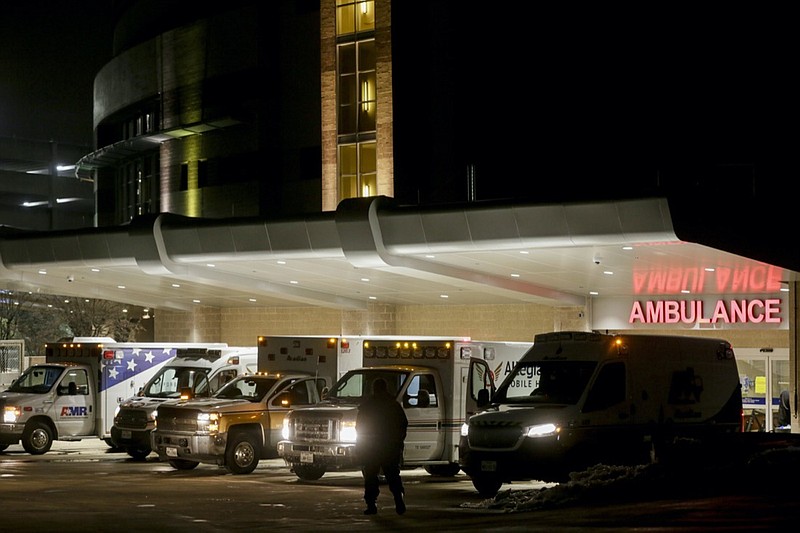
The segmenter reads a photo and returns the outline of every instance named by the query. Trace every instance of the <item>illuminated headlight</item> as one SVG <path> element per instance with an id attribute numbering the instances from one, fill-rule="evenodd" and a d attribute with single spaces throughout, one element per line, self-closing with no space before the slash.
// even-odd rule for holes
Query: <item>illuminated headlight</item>
<path id="1" fill-rule="evenodd" d="M 153 409 L 150 413 L 149 418 L 150 420 L 154 420 L 155 421 L 157 417 L 157 409 Z"/>
<path id="2" fill-rule="evenodd" d="M 551 423 L 541 424 L 532 426 L 525 428 L 525 433 L 524 431 L 526 437 L 535 438 L 551 436 L 556 434 L 560 432 L 560 428 L 556 425 Z"/>
<path id="3" fill-rule="evenodd" d="M 469 432 L 469 427 L 468 423 L 464 423 L 461 425 L 460 432 L 460 436 L 465 437 L 467 437 Z"/>
<path id="4" fill-rule="evenodd" d="M 197 428 L 199 432 L 213 434 L 219 431 L 219 413 L 200 413 L 197 417 Z"/>
<path id="5" fill-rule="evenodd" d="M 4 423 L 16 423 L 19 418 L 21 414 L 21 408 L 17 406 L 6 406 L 4 410 L 4 415 L 3 419 Z"/>
<path id="6" fill-rule="evenodd" d="M 355 443 L 357 439 L 356 426 L 355 421 L 343 421 L 341 426 L 340 433 L 340 442 L 350 442 Z"/>
<path id="7" fill-rule="evenodd" d="M 284 417 L 283 422 L 282 429 L 281 433 L 282 439 L 286 440 L 290 439 L 290 423 L 288 417 Z"/>

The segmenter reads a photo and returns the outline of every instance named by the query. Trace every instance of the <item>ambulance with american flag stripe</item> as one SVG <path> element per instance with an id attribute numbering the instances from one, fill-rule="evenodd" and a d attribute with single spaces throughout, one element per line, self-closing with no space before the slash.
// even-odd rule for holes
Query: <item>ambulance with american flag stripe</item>
<path id="1" fill-rule="evenodd" d="M 18 443 L 30 454 L 38 455 L 47 453 L 55 440 L 81 440 L 87 438 L 100 438 L 113 447 L 111 432 L 115 411 L 120 403 L 137 394 L 165 365 L 174 360 L 180 350 L 222 350 L 228 347 L 226 343 L 117 343 L 113 338 L 75 337 L 47 344 L 45 350 L 45 362 L 29 366 L 6 390 L 0 393 L 0 411 L 3 417 L 0 423 L 0 451 Z"/>

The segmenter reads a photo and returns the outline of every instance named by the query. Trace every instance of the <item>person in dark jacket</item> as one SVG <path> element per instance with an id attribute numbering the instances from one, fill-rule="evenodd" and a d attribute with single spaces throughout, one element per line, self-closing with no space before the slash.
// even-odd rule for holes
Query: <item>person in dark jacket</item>
<path id="1" fill-rule="evenodd" d="M 379 474 L 382 470 L 394 498 L 396 511 L 399 515 L 405 513 L 404 490 L 400 473 L 408 421 L 403 408 L 387 390 L 387 382 L 379 377 L 372 383 L 372 395 L 363 401 L 359 407 L 356 424 L 357 436 L 356 454 L 362 467 L 364 483 L 364 497 L 367 507 L 363 514 L 377 514 L 377 498 L 379 494 Z"/>
<path id="2" fill-rule="evenodd" d="M 778 413 L 778 423 L 779 427 L 789 426 L 791 422 L 791 411 L 789 399 L 789 390 L 783 390 L 780 394 L 779 408 Z"/>

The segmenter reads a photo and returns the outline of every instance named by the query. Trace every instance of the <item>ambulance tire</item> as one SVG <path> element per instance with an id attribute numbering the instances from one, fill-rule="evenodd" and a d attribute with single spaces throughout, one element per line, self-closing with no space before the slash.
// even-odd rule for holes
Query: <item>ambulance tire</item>
<path id="1" fill-rule="evenodd" d="M 178 470 L 190 470 L 196 468 L 199 464 L 199 462 L 182 459 L 170 459 L 169 464 L 174 468 Z"/>
<path id="2" fill-rule="evenodd" d="M 502 480 L 494 476 L 480 475 L 481 476 L 471 477 L 473 485 L 481 497 L 486 498 L 492 498 L 496 496 L 503 484 Z"/>
<path id="3" fill-rule="evenodd" d="M 319 479 L 325 474 L 325 469 L 323 466 L 305 465 L 296 465 L 293 466 L 293 470 L 296 476 L 302 480 L 309 481 L 314 481 Z"/>
<path id="4" fill-rule="evenodd" d="M 447 477 L 453 477 L 457 475 L 460 471 L 460 466 L 456 463 L 450 463 L 446 465 L 429 465 L 424 467 L 426 471 L 430 474 L 434 476 Z"/>
<path id="5" fill-rule="evenodd" d="M 228 444 L 225 454 L 225 465 L 228 471 L 234 474 L 248 474 L 254 471 L 258 464 L 261 454 L 261 446 L 259 437 L 253 433 L 247 432 L 240 432 L 233 435 Z"/>
<path id="6" fill-rule="evenodd" d="M 44 423 L 35 421 L 28 424 L 25 429 L 22 438 L 22 444 L 25 451 L 32 455 L 39 455 L 47 453 L 50 450 L 53 443 L 53 433 L 50 427 Z"/>
<path id="7" fill-rule="evenodd" d="M 152 450 L 148 448 L 129 448 L 125 450 L 129 456 L 136 461 L 144 461 L 150 454 Z"/>

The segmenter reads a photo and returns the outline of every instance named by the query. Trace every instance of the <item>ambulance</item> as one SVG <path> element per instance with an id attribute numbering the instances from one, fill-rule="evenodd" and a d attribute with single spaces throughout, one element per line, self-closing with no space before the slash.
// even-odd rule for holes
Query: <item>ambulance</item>
<path id="1" fill-rule="evenodd" d="M 517 480 L 568 481 L 570 473 L 598 464 L 629 465 L 646 464 L 657 460 L 682 441 L 709 442 L 729 439 L 732 446 L 738 441 L 730 438 L 741 431 L 742 396 L 736 361 L 731 345 L 723 339 L 682 336 L 631 334 L 614 335 L 589 332 L 566 331 L 536 334 L 533 345 L 492 395 L 489 386 L 471 393 L 481 397 L 482 412 L 471 417 L 462 427 L 459 458 L 462 470 L 470 476 L 477 491 L 485 497 L 493 497 L 504 483 Z"/>
<path id="2" fill-rule="evenodd" d="M 277 444 L 278 453 L 301 480 L 317 480 L 329 471 L 356 469 L 358 465 L 355 448 L 357 439 L 356 420 L 359 403 L 370 394 L 372 383 L 379 378 L 386 380 L 392 393 L 403 407 L 409 422 L 403 460 L 404 467 L 423 467 L 432 475 L 453 476 L 460 471 L 458 449 L 460 428 L 464 421 L 479 410 L 477 395 L 469 392 L 492 387 L 494 372 L 513 366 L 532 344 L 526 343 L 475 341 L 468 338 L 383 336 L 358 338 L 350 341 L 360 343 L 362 366 L 347 372 L 337 381 L 318 405 L 295 407 L 284 417 L 282 439 Z"/>
<path id="3" fill-rule="evenodd" d="M 360 361 L 360 354 L 353 350 L 348 339 L 338 336 L 260 336 L 258 340 L 258 372 L 238 377 L 225 385 L 209 397 L 201 398 L 183 395 L 181 399 L 164 402 L 158 406 L 155 417 L 156 426 L 151 435 L 151 448 L 158 453 L 160 460 L 179 470 L 190 470 L 201 464 L 214 464 L 236 475 L 252 473 L 261 459 L 277 457 L 276 446 L 289 405 L 308 405 L 317 403 L 339 375 Z"/>
<path id="4" fill-rule="evenodd" d="M 165 401 L 180 398 L 182 394 L 190 394 L 195 397 L 207 397 L 238 376 L 257 373 L 257 347 L 221 347 L 209 348 L 206 344 L 192 347 L 178 348 L 174 359 L 162 367 L 160 371 L 148 381 L 140 391 L 117 406 L 114 414 L 111 438 L 114 447 L 125 452 L 135 460 L 145 460 L 151 453 L 151 433 L 155 426 L 155 414 L 158 406 Z"/>
<path id="5" fill-rule="evenodd" d="M 0 426 L 0 451 L 20 442 L 27 453 L 37 455 L 47 453 L 55 440 L 79 440 L 87 438 L 100 438 L 113 447 L 111 435 L 114 413 L 119 404 L 139 391 L 165 365 L 174 359 L 179 348 L 200 348 L 223 349 L 227 344 L 167 343 L 117 343 L 112 338 L 75 337 L 71 339 L 47 344 L 45 351 L 45 362 L 28 367 L 0 396 L 0 410 L 3 416 Z"/>

